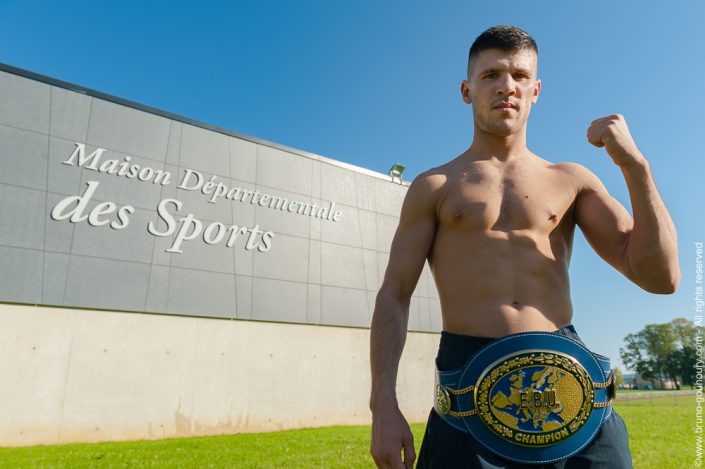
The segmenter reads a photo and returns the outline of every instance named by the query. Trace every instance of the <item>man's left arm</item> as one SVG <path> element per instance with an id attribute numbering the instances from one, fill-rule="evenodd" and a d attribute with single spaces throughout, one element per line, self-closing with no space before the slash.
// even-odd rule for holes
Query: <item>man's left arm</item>
<path id="1" fill-rule="evenodd" d="M 575 209 L 576 221 L 593 247 L 601 256 L 633 282 L 648 292 L 666 294 L 673 293 L 677 288 L 681 276 L 678 257 L 677 236 L 673 222 L 658 191 L 648 162 L 636 146 L 622 115 L 612 115 L 593 121 L 588 131 L 588 141 L 598 147 L 604 147 L 614 162 L 622 171 L 629 191 L 633 214 L 633 221 L 623 206 L 609 195 L 603 185 L 595 175 L 585 169 L 581 179 L 584 185 L 577 198 Z"/>

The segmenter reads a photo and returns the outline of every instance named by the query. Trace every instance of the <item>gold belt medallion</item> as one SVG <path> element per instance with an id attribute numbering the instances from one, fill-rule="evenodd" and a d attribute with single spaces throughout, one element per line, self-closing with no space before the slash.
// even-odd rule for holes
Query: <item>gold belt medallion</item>
<path id="1" fill-rule="evenodd" d="M 532 447 L 544 447 L 559 443 L 578 431 L 587 421 L 593 409 L 594 399 L 594 387 L 589 374 L 579 362 L 570 356 L 559 352 L 544 350 L 527 350 L 504 357 L 487 367 L 475 385 L 475 408 L 479 417 L 490 430 L 502 438 L 515 444 Z"/>

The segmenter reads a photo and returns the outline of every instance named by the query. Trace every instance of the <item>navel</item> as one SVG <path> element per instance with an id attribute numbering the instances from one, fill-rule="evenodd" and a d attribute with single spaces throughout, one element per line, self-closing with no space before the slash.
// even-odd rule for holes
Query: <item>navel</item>
<path id="1" fill-rule="evenodd" d="M 553 213 L 549 216 L 548 220 L 555 222 L 557 221 L 557 215 L 554 213 Z"/>

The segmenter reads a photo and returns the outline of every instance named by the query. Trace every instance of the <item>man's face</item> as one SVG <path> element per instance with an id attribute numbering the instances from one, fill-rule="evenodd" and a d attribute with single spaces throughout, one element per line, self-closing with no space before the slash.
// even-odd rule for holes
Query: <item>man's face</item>
<path id="1" fill-rule="evenodd" d="M 472 104 L 475 126 L 488 133 L 498 136 L 509 136 L 522 130 L 526 124 L 532 104 L 536 103 L 540 90 L 540 82 L 537 78 L 537 54 L 531 50 L 504 51 L 497 49 L 489 49 L 480 52 L 473 58 L 468 75 L 468 80 L 464 80 L 461 86 L 461 92 L 465 103 Z"/>

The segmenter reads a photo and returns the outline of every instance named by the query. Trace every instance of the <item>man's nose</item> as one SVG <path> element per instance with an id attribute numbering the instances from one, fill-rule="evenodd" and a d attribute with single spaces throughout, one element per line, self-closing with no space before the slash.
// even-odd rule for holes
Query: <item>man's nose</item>
<path id="1" fill-rule="evenodd" d="M 516 82 L 510 74 L 506 74 L 501 77 L 497 80 L 497 95 L 512 95 L 516 94 Z"/>

